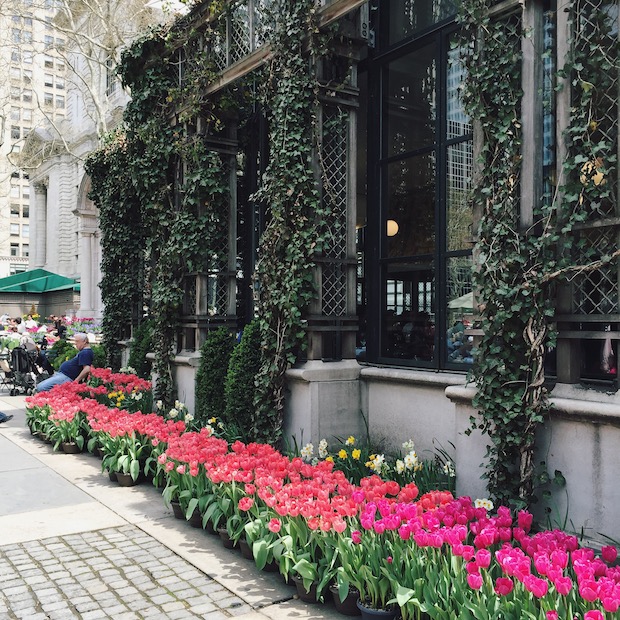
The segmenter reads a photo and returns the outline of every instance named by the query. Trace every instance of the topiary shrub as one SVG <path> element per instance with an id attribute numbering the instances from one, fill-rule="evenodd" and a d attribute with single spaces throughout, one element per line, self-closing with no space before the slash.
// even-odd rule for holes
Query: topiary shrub
<path id="1" fill-rule="evenodd" d="M 105 368 L 107 364 L 107 360 L 105 348 L 102 344 L 92 344 L 91 348 L 93 352 L 93 362 L 92 366 L 98 368 Z"/>
<path id="2" fill-rule="evenodd" d="M 255 388 L 255 377 L 260 368 L 261 362 L 261 332 L 258 320 L 254 320 L 245 327 L 239 345 L 235 347 L 231 355 L 224 388 L 226 406 L 222 420 L 225 426 L 237 428 L 244 441 L 253 441 L 257 438 L 249 436 L 255 412 L 254 402 Z"/>
<path id="3" fill-rule="evenodd" d="M 141 323 L 139 327 L 134 330 L 129 359 L 128 360 L 128 366 L 134 369 L 139 377 L 146 379 L 150 378 L 152 365 L 146 356 L 148 352 L 153 350 L 153 322 L 149 320 Z"/>
<path id="4" fill-rule="evenodd" d="M 226 404 L 224 392 L 224 386 L 231 355 L 235 345 L 234 336 L 223 326 L 209 333 L 200 350 L 201 358 L 195 381 L 195 421 L 200 426 L 204 426 L 211 417 L 221 418 L 224 413 Z"/>

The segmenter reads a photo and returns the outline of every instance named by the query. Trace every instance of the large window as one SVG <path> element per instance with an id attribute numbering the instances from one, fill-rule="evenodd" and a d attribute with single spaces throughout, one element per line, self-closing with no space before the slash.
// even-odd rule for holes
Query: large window
<path id="1" fill-rule="evenodd" d="M 376 328 L 367 330 L 367 361 L 436 368 L 463 368 L 472 361 L 472 337 L 468 334 L 473 318 L 471 283 L 472 213 L 467 199 L 472 167 L 472 128 L 462 106 L 459 90 L 463 75 L 455 28 L 447 18 L 454 8 L 448 2 L 382 2 L 379 31 L 379 51 L 369 65 L 370 81 L 378 85 L 369 109 L 369 143 L 369 154 L 368 235 L 375 235 L 375 243 L 366 244 L 368 271 L 373 271 L 371 291 L 368 300 Z"/>

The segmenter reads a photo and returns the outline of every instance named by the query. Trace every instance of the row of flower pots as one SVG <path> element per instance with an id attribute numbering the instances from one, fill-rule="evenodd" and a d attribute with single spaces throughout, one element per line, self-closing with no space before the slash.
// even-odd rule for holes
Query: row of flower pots
<path id="1" fill-rule="evenodd" d="M 28 420 L 31 430 L 43 429 L 65 435 L 70 426 L 88 450 L 98 448 L 103 452 L 102 469 L 128 474 L 134 482 L 142 475 L 152 478 L 155 485 L 162 486 L 165 503 L 178 502 L 180 518 L 192 519 L 196 527 L 225 530 L 234 547 L 245 541 L 259 570 L 274 564 L 286 580 L 295 577 L 313 600 L 322 599 L 333 584 L 343 601 L 351 589 L 358 590 L 360 601 L 372 609 L 399 612 L 403 620 L 468 618 L 611 620 L 620 609 L 620 573 L 615 546 L 609 545 L 597 550 L 583 545 L 577 538 L 560 530 L 534 531 L 531 513 L 513 514 L 504 506 L 491 513 L 492 506 L 438 490 L 418 497 L 418 487 L 370 475 L 355 485 L 330 462 L 308 463 L 299 457 L 291 458 L 264 444 L 229 443 L 214 436 L 211 429 L 188 431 L 182 421 L 167 420 L 155 414 L 109 406 L 109 393 L 114 391 L 116 403 L 139 403 L 137 395 L 147 388 L 135 378 L 96 373 L 88 386 L 71 384 L 28 399 Z"/>

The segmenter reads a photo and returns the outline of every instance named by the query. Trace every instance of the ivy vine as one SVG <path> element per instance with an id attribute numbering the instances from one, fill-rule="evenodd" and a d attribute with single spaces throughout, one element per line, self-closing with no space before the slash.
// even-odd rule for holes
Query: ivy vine
<path id="1" fill-rule="evenodd" d="M 312 35 L 316 31 L 315 18 L 316 0 L 277 0 L 271 4 L 267 17 L 275 25 L 270 40 L 273 55 L 266 78 L 265 107 L 269 111 L 270 134 L 270 158 L 261 187 L 254 198 L 267 204 L 269 221 L 261 240 L 258 270 L 259 296 L 258 313 L 262 336 L 262 365 L 257 377 L 256 415 L 251 433 L 259 440 L 275 443 L 281 438 L 285 391 L 285 372 L 294 362 L 305 344 L 303 313 L 314 293 L 313 258 L 317 241 L 317 224 L 321 215 L 321 206 L 313 164 L 313 154 L 316 98 L 316 80 L 311 69 L 314 56 L 304 46 L 312 45 Z"/>
<path id="2" fill-rule="evenodd" d="M 609 54 L 609 44 L 578 49 L 563 69 L 563 75 L 576 75 L 578 98 L 571 105 L 572 115 L 565 136 L 569 146 L 569 158 L 563 163 L 567 180 L 560 193 L 562 201 L 551 195 L 535 206 L 534 225 L 524 231 L 519 218 L 521 159 L 521 65 L 520 40 L 523 35 L 519 16 L 490 17 L 488 0 L 465 0 L 460 15 L 463 28 L 464 44 L 467 73 L 464 102 L 471 117 L 478 121 L 482 137 L 473 195 L 481 211 L 474 275 L 483 331 L 473 372 L 477 390 L 473 404 L 480 416 L 471 419 L 472 428 L 478 428 L 490 438 L 486 475 L 490 495 L 500 503 L 521 507 L 532 504 L 535 494 L 535 472 L 534 453 L 536 433 L 548 410 L 544 370 L 545 352 L 555 343 L 556 333 L 553 323 L 556 282 L 581 271 L 596 269 L 609 262 L 617 252 L 601 257 L 581 253 L 589 259 L 575 264 L 575 247 L 583 248 L 585 241 L 575 234 L 575 226 L 588 217 L 584 199 L 593 207 L 605 198 L 610 189 L 591 181 L 603 166 L 595 163 L 604 157 L 606 172 L 615 164 L 613 145 L 605 141 L 592 113 L 592 100 L 605 89 L 612 70 Z M 584 54 L 595 56 L 588 61 L 590 79 L 586 84 L 579 75 L 586 61 Z M 586 170 L 584 181 L 583 162 L 596 162 Z"/>

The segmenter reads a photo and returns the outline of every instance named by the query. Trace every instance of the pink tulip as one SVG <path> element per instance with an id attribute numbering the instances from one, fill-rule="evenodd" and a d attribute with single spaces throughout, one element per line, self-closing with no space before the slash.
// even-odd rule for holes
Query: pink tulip
<path id="1" fill-rule="evenodd" d="M 554 581 L 554 585 L 558 593 L 559 594 L 564 596 L 568 594 L 572 588 L 573 583 L 570 577 L 560 577 Z"/>
<path id="2" fill-rule="evenodd" d="M 557 611 L 553 610 L 546 612 L 546 620 L 559 620 L 559 616 Z"/>
<path id="3" fill-rule="evenodd" d="M 543 579 L 530 574 L 525 576 L 523 580 L 524 585 L 528 591 L 532 593 L 536 598 L 540 598 L 546 595 L 548 588 L 548 582 Z"/>
<path id="4" fill-rule="evenodd" d="M 596 581 L 592 579 L 587 579 L 579 584 L 579 593 L 585 600 L 589 602 L 593 602 L 597 600 L 599 595 Z"/>
<path id="5" fill-rule="evenodd" d="M 616 559 L 618 554 L 616 546 L 603 546 L 601 550 L 601 554 L 604 561 L 608 563 L 613 563 Z"/>
<path id="6" fill-rule="evenodd" d="M 489 568 L 491 561 L 491 554 L 489 550 L 485 549 L 480 549 L 482 550 L 477 551 L 475 556 L 476 562 L 480 568 Z"/>
<path id="7" fill-rule="evenodd" d="M 584 616 L 584 620 L 605 620 L 602 612 L 598 610 L 592 610 L 587 612 L 586 612 Z"/>
<path id="8" fill-rule="evenodd" d="M 512 592 L 514 585 L 511 579 L 503 577 L 498 577 L 495 583 L 495 592 L 501 596 L 505 596 Z"/>
<path id="9" fill-rule="evenodd" d="M 611 613 L 616 613 L 620 607 L 620 598 L 617 596 L 606 596 L 601 599 L 602 605 L 605 611 Z"/>
<path id="10" fill-rule="evenodd" d="M 526 533 L 530 531 L 533 521 L 533 515 L 525 510 L 520 510 L 517 517 L 518 523 L 518 527 L 525 531 Z"/>
<path id="11" fill-rule="evenodd" d="M 279 519 L 275 518 L 271 518 L 268 524 L 268 528 L 272 533 L 276 533 L 280 532 L 281 528 L 281 522 Z"/>
<path id="12" fill-rule="evenodd" d="M 467 580 L 469 587 L 475 590 L 479 590 L 482 586 L 483 581 L 482 576 L 478 573 L 471 573 L 467 575 Z"/>

